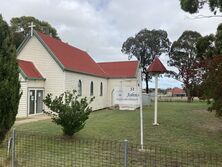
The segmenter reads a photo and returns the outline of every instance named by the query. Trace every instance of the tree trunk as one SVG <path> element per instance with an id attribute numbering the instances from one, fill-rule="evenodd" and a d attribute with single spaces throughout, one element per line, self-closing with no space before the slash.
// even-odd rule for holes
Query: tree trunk
<path id="1" fill-rule="evenodd" d="M 191 91 L 190 93 L 190 88 L 186 88 L 187 98 L 188 96 L 187 101 L 189 104 L 192 100 Z"/>
<path id="2" fill-rule="evenodd" d="M 145 77 L 146 89 L 146 91 L 147 95 L 149 92 L 149 87 L 148 82 L 149 78 L 148 80 L 148 74 L 146 72 Z"/>

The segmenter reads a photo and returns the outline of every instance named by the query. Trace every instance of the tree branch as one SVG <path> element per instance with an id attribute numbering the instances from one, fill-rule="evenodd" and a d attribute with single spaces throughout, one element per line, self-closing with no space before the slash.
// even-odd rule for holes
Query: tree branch
<path id="1" fill-rule="evenodd" d="M 222 16 L 222 15 L 198 15 L 192 18 L 193 19 L 199 19 L 212 18 L 221 18 Z"/>

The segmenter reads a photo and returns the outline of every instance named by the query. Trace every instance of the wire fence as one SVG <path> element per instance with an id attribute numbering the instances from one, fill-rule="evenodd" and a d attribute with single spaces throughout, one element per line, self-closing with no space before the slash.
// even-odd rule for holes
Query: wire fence
<path id="1" fill-rule="evenodd" d="M 221 156 L 217 154 L 200 152 L 175 150 L 156 146 L 151 146 L 145 145 L 142 151 L 140 145 L 130 143 L 126 140 L 122 142 L 102 140 L 87 140 L 75 138 L 69 138 L 61 136 L 51 136 L 17 131 L 15 136 L 11 135 L 7 136 L 5 141 L 0 146 L 0 167 L 47 167 L 51 166 L 56 167 L 209 167 L 222 166 Z"/>

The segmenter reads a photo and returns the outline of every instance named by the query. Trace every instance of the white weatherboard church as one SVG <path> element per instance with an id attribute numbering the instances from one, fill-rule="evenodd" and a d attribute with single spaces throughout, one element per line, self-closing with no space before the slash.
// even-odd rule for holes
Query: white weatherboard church
<path id="1" fill-rule="evenodd" d="M 96 63 L 86 52 L 39 32 L 33 31 L 23 42 L 17 51 L 17 57 L 19 66 L 22 96 L 20 100 L 19 108 L 17 117 L 25 117 L 42 113 L 43 109 L 47 110 L 42 101 L 42 100 L 46 94 L 51 93 L 55 96 L 57 96 L 67 90 L 77 90 L 78 94 L 84 97 L 90 97 L 95 96 L 95 99 L 91 105 L 94 111 L 96 110 L 112 106 L 118 103 L 118 98 L 128 98 L 131 94 L 134 98 L 138 87 L 138 61 L 107 62 L 101 63 Z M 124 95 L 117 93 L 123 89 L 121 88 L 127 89 L 129 92 Z M 134 99 L 131 98 L 132 104 Z M 116 94 L 114 91 L 118 90 Z"/>

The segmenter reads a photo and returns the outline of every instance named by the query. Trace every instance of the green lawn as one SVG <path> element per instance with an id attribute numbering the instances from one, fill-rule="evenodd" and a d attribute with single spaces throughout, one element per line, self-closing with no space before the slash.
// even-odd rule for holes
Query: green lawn
<path id="1" fill-rule="evenodd" d="M 177 149 L 186 150 L 200 150 L 210 152 L 222 153 L 222 121 L 218 118 L 216 118 L 214 113 L 210 113 L 206 111 L 207 105 L 204 103 L 189 103 L 191 104 L 180 102 L 165 102 L 159 103 L 158 119 L 160 126 L 152 126 L 153 118 L 153 106 L 144 108 L 144 143 L 147 145 L 155 145 Z M 90 119 L 87 120 L 85 128 L 74 136 L 77 139 L 100 139 L 122 141 L 127 138 L 130 142 L 139 144 L 140 140 L 139 111 L 113 111 L 108 109 L 106 110 L 98 111 L 91 114 Z M 62 135 L 61 128 L 53 123 L 49 120 L 45 120 L 37 122 L 20 125 L 15 128 L 20 131 L 43 133 L 52 136 L 58 136 Z"/>

